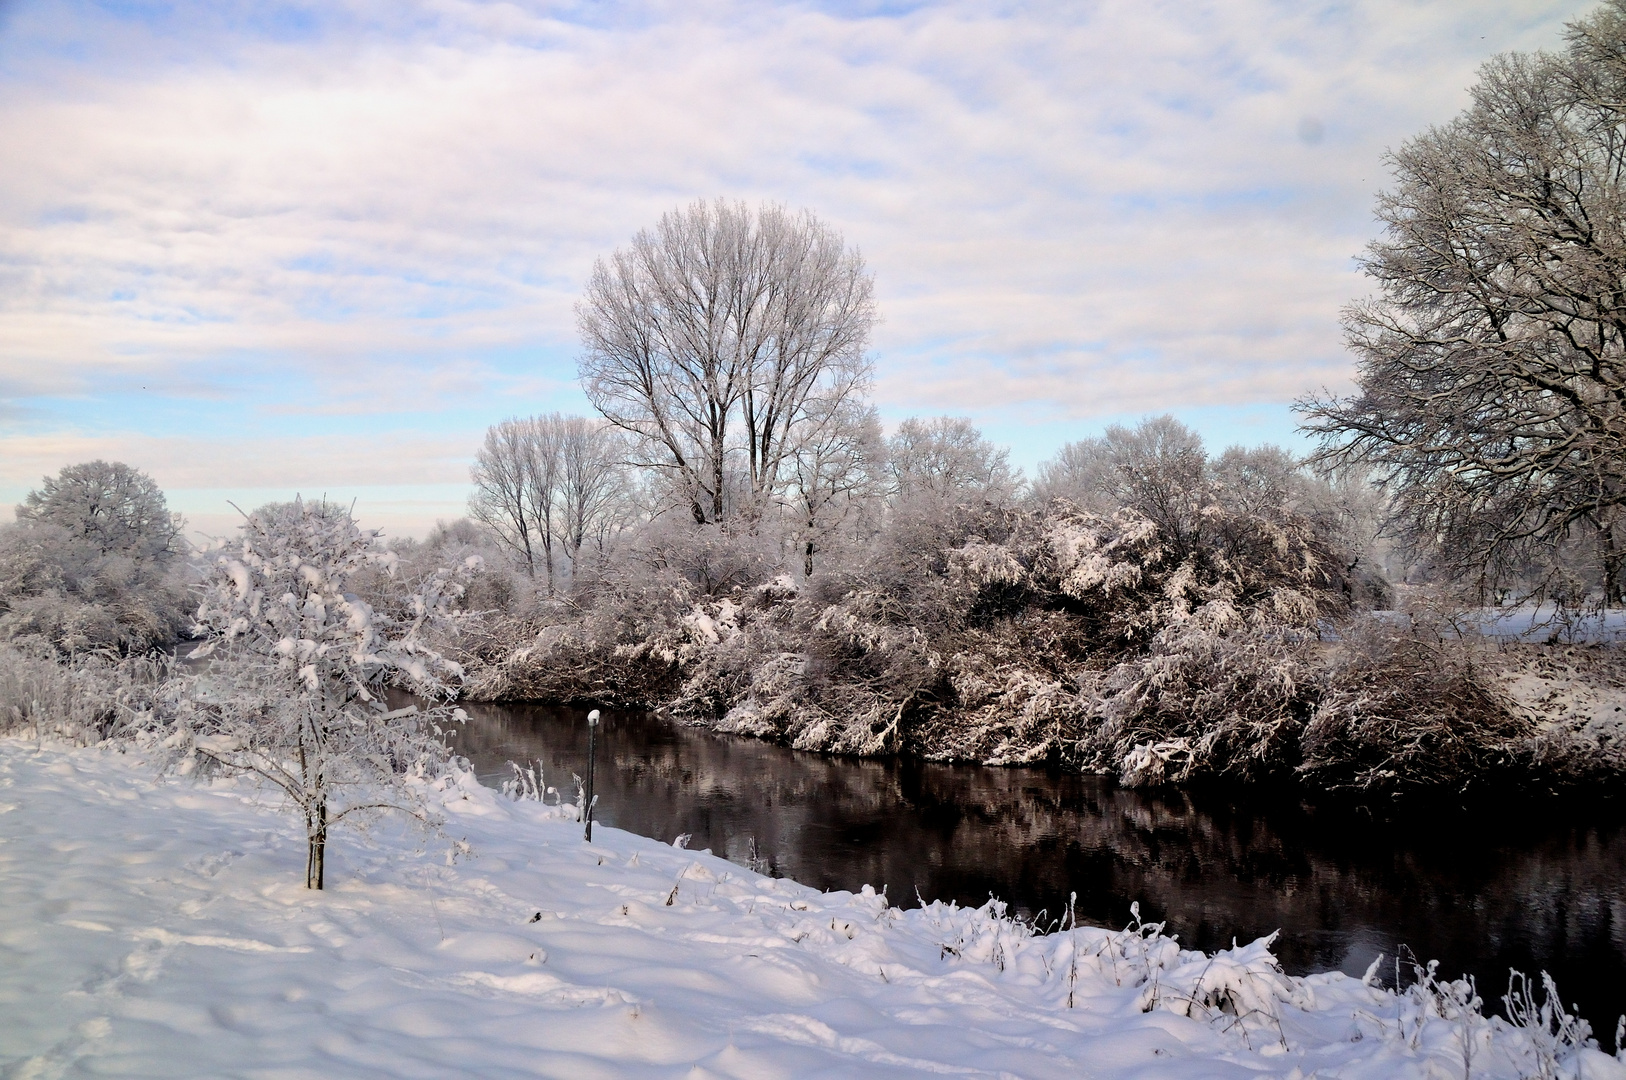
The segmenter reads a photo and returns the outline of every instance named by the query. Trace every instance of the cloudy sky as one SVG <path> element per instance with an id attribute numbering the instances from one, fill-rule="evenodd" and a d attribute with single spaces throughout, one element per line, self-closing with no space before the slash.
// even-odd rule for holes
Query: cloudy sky
<path id="1" fill-rule="evenodd" d="M 1557 47 L 1565 22 L 1593 6 L 1571 0 L 1074 0 L 1062 3 L 587 3 L 325 0 L 317 4 L 0 1 L 0 511 L 61 465 L 102 456 L 145 468 L 204 532 L 229 529 L 231 508 L 299 492 L 357 499 L 361 520 L 407 535 L 462 511 L 469 460 L 487 425 L 511 414 L 587 408 L 575 384 L 573 303 L 592 264 L 670 208 L 717 194 L 811 208 L 862 251 L 878 279 L 877 400 L 889 422 L 917 413 L 969 414 L 1029 468 L 1064 442 L 1149 412 L 1174 411 L 1215 443 L 1295 440 L 1290 402 L 1305 392 L 1348 385 L 1337 310 L 1366 290 L 1354 259 L 1373 236 L 1372 195 L 1386 183 L 1382 152 L 1464 107 L 1477 64 L 1499 51 Z"/>

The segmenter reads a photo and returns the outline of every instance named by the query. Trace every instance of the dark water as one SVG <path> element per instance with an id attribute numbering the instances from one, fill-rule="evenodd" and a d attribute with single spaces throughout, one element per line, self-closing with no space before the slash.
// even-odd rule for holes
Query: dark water
<path id="1" fill-rule="evenodd" d="M 1626 996 L 1626 821 L 1532 804 L 1471 816 L 1422 815 L 1388 822 L 1341 807 L 1239 804 L 1222 795 L 1129 792 L 1104 779 L 1045 771 L 832 758 L 674 725 L 649 714 L 607 712 L 598 743 L 599 822 L 665 840 L 692 833 L 691 846 L 829 891 L 871 884 L 905 907 L 918 897 L 977 905 L 996 895 L 1022 916 L 1061 911 L 1076 891 L 1079 920 L 1099 925 L 1126 924 L 1131 902 L 1190 947 L 1209 951 L 1280 930 L 1275 952 L 1291 973 L 1336 969 L 1359 976 L 1381 951 L 1392 960 L 1402 943 L 1423 959 L 1439 959 L 1443 975 L 1474 974 L 1488 1006 L 1498 1006 L 1511 968 L 1552 973 L 1567 1004 L 1577 1004 L 1607 1047 Z M 508 760 L 542 760 L 547 782 L 574 798 L 571 772 L 585 773 L 586 731 L 583 709 L 467 705 L 472 720 L 458 739 L 484 780 L 494 784 L 509 777 Z"/>

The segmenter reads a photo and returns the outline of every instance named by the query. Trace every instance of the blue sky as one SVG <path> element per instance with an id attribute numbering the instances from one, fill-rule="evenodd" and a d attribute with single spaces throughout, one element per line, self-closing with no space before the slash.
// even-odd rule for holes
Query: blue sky
<path id="1" fill-rule="evenodd" d="M 574 382 L 573 303 L 593 262 L 670 208 L 707 196 L 770 199 L 814 210 L 862 250 L 877 278 L 876 399 L 889 423 L 912 414 L 968 414 L 1030 470 L 1063 442 L 1165 410 L 1199 427 L 1212 444 L 1294 440 L 1291 400 L 1349 379 L 1337 311 L 1367 291 L 1354 259 L 1373 236 L 1372 199 L 1384 182 L 1383 151 L 1463 108 L 1477 65 L 1497 51 L 1558 47 L 1564 23 L 1592 5 L 1572 2 L 1371 2 L 763 3 L 576 3 L 330 0 L 320 4 L 0 2 L 0 506 L 16 501 L 47 472 L 98 455 L 146 468 L 203 532 L 230 528 L 231 508 L 301 491 L 356 499 L 362 520 L 408 535 L 462 511 L 469 458 L 488 424 L 512 414 L 587 408 Z"/>

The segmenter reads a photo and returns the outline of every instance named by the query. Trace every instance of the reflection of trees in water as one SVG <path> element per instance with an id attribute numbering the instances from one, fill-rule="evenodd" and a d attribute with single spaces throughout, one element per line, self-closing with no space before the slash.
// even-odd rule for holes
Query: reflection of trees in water
<path id="1" fill-rule="evenodd" d="M 919 895 L 976 904 L 996 894 L 1022 913 L 1059 912 L 1076 890 L 1080 919 L 1099 924 L 1125 923 L 1132 900 L 1189 946 L 1209 950 L 1281 929 L 1277 953 L 1291 970 L 1362 969 L 1376 953 L 1406 942 L 1420 957 L 1441 959 L 1445 972 L 1475 972 L 1487 1001 L 1498 999 L 1509 967 L 1552 970 L 1563 992 L 1600 1026 L 1626 1008 L 1626 838 L 1618 825 L 1596 824 L 1567 829 L 1538 821 L 1441 819 L 1392 823 L 1299 803 L 1266 807 L 1233 804 L 1223 795 L 1129 791 L 1096 777 L 1029 770 L 833 758 L 672 725 L 642 714 L 614 714 L 600 731 L 600 821 L 665 840 L 689 832 L 693 843 L 745 864 L 754 849 L 765 869 L 824 889 L 852 889 L 869 882 L 906 905 Z M 585 710 L 472 705 L 461 748 L 484 774 L 497 778 L 510 758 L 542 759 L 549 781 L 571 797 L 570 771 L 582 771 L 586 749 Z"/>

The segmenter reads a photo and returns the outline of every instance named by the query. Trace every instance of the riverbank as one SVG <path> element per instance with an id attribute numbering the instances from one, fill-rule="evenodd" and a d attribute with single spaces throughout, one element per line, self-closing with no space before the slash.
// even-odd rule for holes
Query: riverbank
<path id="1" fill-rule="evenodd" d="M 1078 930 L 1039 936 L 991 909 L 897 908 L 873 893 L 824 893 L 609 828 L 587 846 L 565 810 L 509 801 L 469 780 L 442 793 L 447 839 L 429 843 L 389 825 L 367 844 L 343 835 L 329 853 L 332 888 L 316 894 L 301 888 L 302 840 L 293 822 L 237 783 L 160 780 L 137 752 L 65 748 L 0 738 L 0 942 L 1 1070 L 19 1077 L 114 1072 L 124 1076 L 919 1076 L 1274 1076 L 1423 1077 L 1460 1066 L 1466 1046 L 1477 1078 L 1515 1077 L 1534 1062 L 1530 1033 L 1473 1014 L 1442 1020 L 1439 993 L 1395 995 L 1344 975 L 1281 976 L 1262 942 L 1204 958 L 1153 932 Z M 1583 1051 L 1587 1077 L 1626 1077 L 1626 1067 L 1596 1051 Z M 467 843 L 468 852 L 448 865 L 447 843 Z"/>
<path id="2" fill-rule="evenodd" d="M 463 700 L 499 703 L 581 703 L 657 711 L 683 723 L 825 754 L 997 765 L 1041 765 L 1116 778 L 1127 787 L 1208 784 L 1343 800 L 1372 806 L 1485 803 L 1510 797 L 1617 797 L 1626 768 L 1626 645 L 1597 633 L 1572 641 L 1529 640 L 1539 632 L 1554 635 L 1551 618 L 1490 625 L 1483 634 L 1437 614 L 1378 612 L 1310 633 L 1241 627 L 1211 633 L 1196 617 L 1165 629 L 1144 651 L 1127 654 L 1056 648 L 1065 615 L 1036 626 L 1007 623 L 951 637 L 926 635 L 906 624 L 841 624 L 838 606 L 819 610 L 791 600 L 701 603 L 660 631 L 583 620 L 512 632 L 518 644 L 472 664 Z"/>

